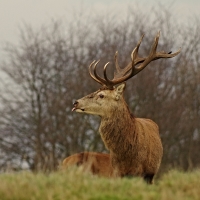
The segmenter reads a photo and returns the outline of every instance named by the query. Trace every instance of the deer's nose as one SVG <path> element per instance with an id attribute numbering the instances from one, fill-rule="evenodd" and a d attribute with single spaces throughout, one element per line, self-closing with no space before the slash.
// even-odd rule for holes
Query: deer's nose
<path id="1" fill-rule="evenodd" d="M 72 111 L 73 111 L 77 109 L 78 101 L 75 101 L 73 104 L 74 108 L 73 106 Z"/>
<path id="2" fill-rule="evenodd" d="M 75 107 L 78 103 L 78 101 L 75 101 L 73 104 Z"/>

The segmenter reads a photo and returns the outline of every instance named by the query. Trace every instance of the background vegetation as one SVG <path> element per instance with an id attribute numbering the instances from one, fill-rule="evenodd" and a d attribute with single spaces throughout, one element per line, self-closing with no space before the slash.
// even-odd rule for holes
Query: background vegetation
<path id="1" fill-rule="evenodd" d="M 7 44 L 5 48 L 5 58 L 0 62 L 1 70 L 9 81 L 1 80 L 2 87 L 0 94 L 0 169 L 5 170 L 11 168 L 20 169 L 26 167 L 34 171 L 51 171 L 57 169 L 58 164 L 67 156 L 82 151 L 93 151 L 106 152 L 105 148 L 98 133 L 99 118 L 94 116 L 71 113 L 72 102 L 77 99 L 96 90 L 100 87 L 88 76 L 88 66 L 93 60 L 101 59 L 100 66 L 111 60 L 112 67 L 115 50 L 119 50 L 119 60 L 120 66 L 125 66 L 130 60 L 130 55 L 141 35 L 146 34 L 140 49 L 140 55 L 147 55 L 156 34 L 160 29 L 161 33 L 158 50 L 175 51 L 182 47 L 181 54 L 172 59 L 154 61 L 143 71 L 134 78 L 128 81 L 125 96 L 128 104 L 135 116 L 153 119 L 159 126 L 164 149 L 164 155 L 162 163 L 161 172 L 174 167 L 178 167 L 185 170 L 189 170 L 199 167 L 200 159 L 200 65 L 200 19 L 191 19 L 187 26 L 173 17 L 173 13 L 161 6 L 158 7 L 147 13 L 136 7 L 127 9 L 126 15 L 119 19 L 116 12 L 102 16 L 82 15 L 77 15 L 73 21 L 54 20 L 37 30 L 33 30 L 30 26 L 24 25 L 20 30 L 19 45 Z M 50 188 L 54 174 L 44 180 Z M 149 189 L 143 185 L 154 196 L 154 189 Z M 171 183 L 165 183 L 169 188 Z M 124 180 L 125 186 L 128 180 Z M 25 186 L 29 187 L 27 182 Z M 129 191 L 137 191 L 134 189 Z"/>

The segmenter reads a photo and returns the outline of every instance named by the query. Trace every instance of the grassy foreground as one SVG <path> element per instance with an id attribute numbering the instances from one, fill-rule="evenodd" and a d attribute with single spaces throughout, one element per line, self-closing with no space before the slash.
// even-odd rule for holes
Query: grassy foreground
<path id="1" fill-rule="evenodd" d="M 0 174 L 0 200 L 130 200 L 140 200 L 144 199 L 151 200 L 200 200 L 200 170 L 188 173 L 184 173 L 179 171 L 172 171 L 166 174 L 153 185 L 147 185 L 141 178 L 125 179 L 109 179 L 101 178 L 85 173 L 83 174 L 80 170 L 76 170 L 52 173 L 47 175 L 41 173 L 35 174 L 29 172 L 25 172 L 5 174 Z"/>

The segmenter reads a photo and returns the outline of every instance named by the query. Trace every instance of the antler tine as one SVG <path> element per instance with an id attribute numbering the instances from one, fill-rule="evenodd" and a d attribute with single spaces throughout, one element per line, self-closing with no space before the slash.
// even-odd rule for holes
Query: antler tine
<path id="1" fill-rule="evenodd" d="M 115 65 L 116 69 L 115 74 L 118 73 L 119 73 L 123 70 L 119 67 L 118 60 L 118 51 L 116 51 L 114 59 L 115 61 Z"/>
<path id="2" fill-rule="evenodd" d="M 180 53 L 181 52 L 181 48 L 178 48 L 180 49 L 176 52 L 174 53 L 168 52 L 170 53 L 163 52 L 165 51 L 159 52 L 157 52 L 157 55 L 155 59 L 154 60 L 161 58 L 170 58 L 174 57 Z"/>
<path id="3" fill-rule="evenodd" d="M 154 54 L 156 53 L 157 48 L 160 35 L 160 31 L 158 31 L 157 35 L 155 37 L 154 42 L 151 48 L 150 53 L 151 55 L 151 53 Z"/>
<path id="4" fill-rule="evenodd" d="M 92 78 L 95 79 L 95 78 L 92 73 L 91 69 L 93 66 L 93 65 L 96 61 L 95 59 L 89 66 L 89 73 Z"/>
<path id="5" fill-rule="evenodd" d="M 143 34 L 138 42 L 137 46 L 134 48 L 131 54 L 131 58 L 133 62 L 134 61 L 135 63 L 135 58 L 136 60 L 138 56 L 138 52 L 139 48 L 144 36 L 144 34 Z"/>
<path id="6" fill-rule="evenodd" d="M 96 72 L 96 68 L 97 64 L 101 61 L 100 60 L 96 61 L 95 59 L 89 66 L 89 73 L 90 75 L 94 80 L 102 85 L 104 85 L 104 82 L 101 81 L 101 77 L 98 76 Z M 94 75 L 93 76 L 92 69 L 94 71 Z"/>
<path id="7" fill-rule="evenodd" d="M 107 85 L 107 81 L 99 76 L 96 71 L 96 67 L 97 65 L 100 61 L 99 59 L 94 65 L 94 69 L 93 67 L 94 71 L 94 76 L 100 81 L 102 85 Z"/>
<path id="8" fill-rule="evenodd" d="M 106 74 L 107 67 L 109 64 L 109 62 L 107 62 L 104 66 L 104 70 L 103 70 L 105 81 L 106 79 L 107 83 L 112 84 L 112 81 L 109 79 L 108 78 Z"/>

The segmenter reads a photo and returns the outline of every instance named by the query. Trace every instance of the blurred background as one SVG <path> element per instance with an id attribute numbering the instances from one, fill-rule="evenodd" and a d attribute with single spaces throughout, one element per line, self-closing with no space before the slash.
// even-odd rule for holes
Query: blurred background
<path id="1" fill-rule="evenodd" d="M 99 117 L 71 112 L 73 101 L 98 89 L 99 85 L 91 79 L 88 73 L 88 66 L 94 60 L 101 59 L 99 66 L 111 61 L 110 68 L 114 67 L 114 54 L 118 49 L 119 55 L 119 65 L 124 68 L 130 61 L 130 54 L 143 33 L 145 34 L 139 53 L 142 56 L 147 56 L 156 33 L 161 30 L 158 51 L 175 52 L 181 47 L 181 53 L 174 58 L 158 60 L 151 63 L 139 74 L 127 82 L 125 98 L 134 116 L 153 119 L 159 126 L 164 150 L 164 154 L 160 171 L 162 173 L 172 168 L 177 168 L 185 170 L 191 170 L 200 166 L 200 33 L 200 0 L 158 1 L 138 0 L 75 0 L 71 1 L 57 0 L 28 1 L 22 0 L 0 0 L 0 7 L 0 112 L 0 171 L 28 169 L 35 171 L 41 170 L 46 172 L 55 170 L 65 157 L 78 152 L 87 151 L 107 152 L 98 132 Z M 111 77 L 113 72 L 111 68 L 110 75 Z"/>

